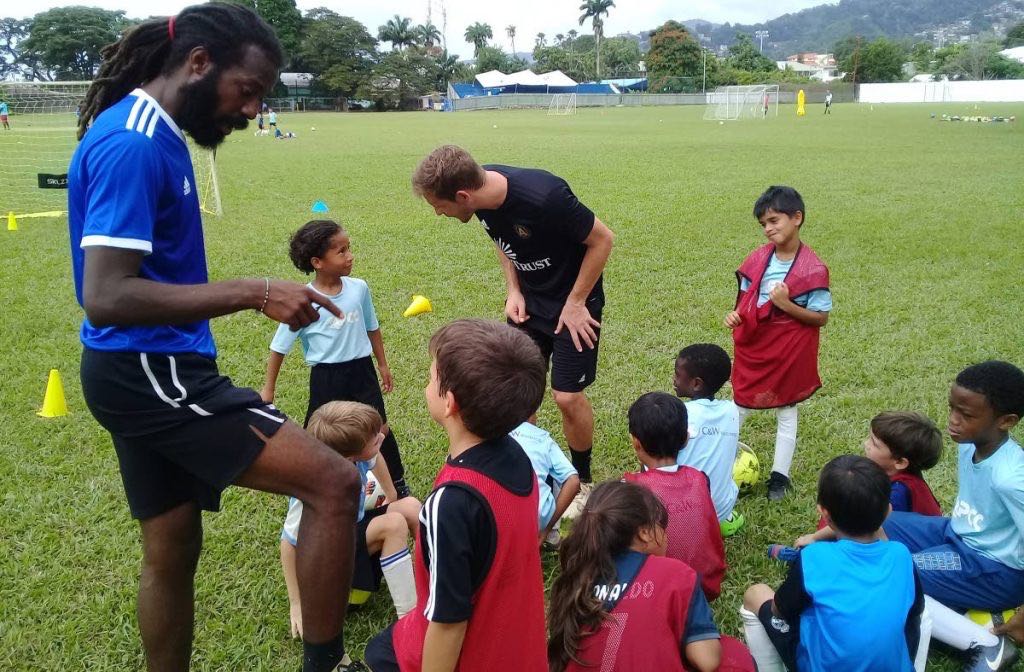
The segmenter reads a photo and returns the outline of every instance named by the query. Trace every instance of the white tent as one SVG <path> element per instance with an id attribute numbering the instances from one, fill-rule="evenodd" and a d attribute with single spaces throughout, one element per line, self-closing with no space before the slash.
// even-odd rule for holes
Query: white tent
<path id="1" fill-rule="evenodd" d="M 1006 49 L 999 52 L 1003 56 L 1021 63 L 1024 63 L 1024 46 L 1017 47 Z"/>
<path id="2" fill-rule="evenodd" d="M 476 75 L 476 82 L 483 88 L 493 88 L 515 86 L 528 86 L 541 87 L 545 86 L 558 87 L 572 87 L 578 84 L 559 70 L 539 75 L 529 70 L 525 70 L 509 74 L 503 74 L 498 69 Z"/>

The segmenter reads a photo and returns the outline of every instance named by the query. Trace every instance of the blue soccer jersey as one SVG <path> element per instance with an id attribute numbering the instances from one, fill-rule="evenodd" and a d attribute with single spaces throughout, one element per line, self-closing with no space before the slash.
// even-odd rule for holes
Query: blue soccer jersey
<path id="1" fill-rule="evenodd" d="M 189 152 L 182 132 L 158 103 L 141 89 L 136 90 L 98 116 L 73 155 L 68 174 L 68 204 L 72 265 L 78 303 L 83 306 L 83 275 L 85 248 L 97 246 L 136 250 L 144 255 L 139 274 L 144 279 L 170 284 L 201 284 L 207 282 L 206 260 L 198 196 Z M 194 353 L 215 358 L 216 351 L 208 321 L 162 326 L 93 326 L 86 317 L 81 327 L 81 343 L 94 350 L 160 353 Z"/>

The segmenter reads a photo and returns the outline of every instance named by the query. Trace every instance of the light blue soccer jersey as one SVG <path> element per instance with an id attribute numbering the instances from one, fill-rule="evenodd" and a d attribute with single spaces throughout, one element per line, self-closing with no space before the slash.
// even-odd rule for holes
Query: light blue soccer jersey
<path id="1" fill-rule="evenodd" d="M 529 458 L 537 476 L 539 492 L 539 526 L 542 531 L 551 520 L 556 504 L 552 489 L 546 481 L 549 476 L 559 485 L 563 484 L 568 478 L 578 473 L 548 432 L 528 422 L 524 422 L 509 434 L 522 447 Z"/>
<path id="2" fill-rule="evenodd" d="M 768 265 L 762 278 L 757 304 L 758 308 L 769 301 L 769 293 L 778 283 L 783 282 L 791 267 L 794 260 L 784 261 L 779 260 L 773 252 Z M 791 298 L 795 304 L 817 312 L 830 312 L 832 308 L 832 298 L 829 289 L 817 289 L 798 297 Z M 746 278 L 742 278 L 740 287 L 741 291 L 746 291 L 750 283 Z"/>
<path id="3" fill-rule="evenodd" d="M 342 277 L 342 291 L 331 297 L 332 302 L 341 310 L 343 317 L 338 318 L 320 306 L 320 319 L 296 331 L 291 331 L 287 325 L 280 324 L 270 346 L 271 350 L 284 355 L 290 351 L 296 339 L 301 340 L 306 363 L 311 366 L 324 363 L 337 363 L 350 361 L 371 355 L 372 347 L 367 332 L 379 329 L 379 325 L 367 283 L 361 279 L 350 277 Z"/>
<path id="4" fill-rule="evenodd" d="M 689 466 L 704 472 L 709 478 L 712 498 L 719 520 L 726 520 L 731 514 L 738 496 L 738 487 L 733 478 L 733 468 L 738 448 L 739 416 L 737 406 L 730 400 L 697 399 L 686 402 L 688 422 L 688 441 L 677 457 L 677 464 Z"/>
<path id="5" fill-rule="evenodd" d="M 297 539 L 303 508 L 302 502 L 296 498 L 290 496 L 288 509 L 281 533 L 281 538 L 293 546 L 297 545 Z M 370 460 L 354 462 L 360 478 L 361 485 L 359 501 L 359 510 L 356 523 L 361 522 L 365 514 L 365 493 L 368 480 L 367 474 L 376 466 L 376 456 Z"/>
<path id="6" fill-rule="evenodd" d="M 960 444 L 958 467 L 959 489 L 951 517 L 951 528 L 969 546 L 984 556 L 1018 570 L 1024 570 L 1024 453 L 1018 443 L 1009 437 L 992 455 L 978 463 L 973 462 L 975 444 Z"/>
<path id="7" fill-rule="evenodd" d="M 9 110 L 8 106 L 6 102 L 0 102 L 0 115 L 7 115 L 9 114 Z"/>
<path id="8" fill-rule="evenodd" d="M 73 154 L 68 174 L 68 204 L 72 265 L 78 303 L 83 304 L 84 249 L 95 246 L 133 250 L 144 254 L 139 276 L 156 282 L 172 284 L 206 284 L 207 270 L 199 203 L 191 159 L 182 132 L 156 101 L 139 88 L 99 115 Z M 196 353 L 211 357 L 217 356 L 208 320 L 170 326 L 93 326 L 86 317 L 81 326 L 81 343 L 94 350 L 160 353 Z"/>

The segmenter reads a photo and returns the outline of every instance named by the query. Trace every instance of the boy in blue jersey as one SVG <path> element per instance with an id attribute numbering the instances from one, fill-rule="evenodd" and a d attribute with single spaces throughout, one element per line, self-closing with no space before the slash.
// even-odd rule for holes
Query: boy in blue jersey
<path id="1" fill-rule="evenodd" d="M 511 437 L 516 440 L 530 459 L 538 481 L 539 503 L 538 520 L 540 533 L 539 540 L 550 548 L 558 545 L 560 538 L 558 524 L 562 516 L 580 490 L 580 481 L 577 471 L 548 432 L 536 425 L 536 414 L 509 433 Z"/>
<path id="2" fill-rule="evenodd" d="M 4 130 L 10 130 L 9 117 L 8 118 L 9 112 L 8 104 L 4 101 L 0 101 L 0 122 L 3 126 Z"/>
<path id="3" fill-rule="evenodd" d="M 968 367 L 958 375 L 950 391 L 948 430 L 959 449 L 958 469 L 959 489 L 950 518 L 894 512 L 883 528 L 891 540 L 904 543 L 912 553 L 926 594 L 943 606 L 961 612 L 971 608 L 999 612 L 1024 604 L 1024 453 L 1009 433 L 1024 414 L 1024 371 L 1003 361 L 988 361 Z M 956 636 L 956 618 L 947 622 L 945 609 L 937 617 L 933 615 L 933 637 L 958 648 L 970 648 L 972 660 L 967 669 L 1000 670 L 1009 668 L 1020 655 L 1007 637 L 980 637 L 977 641 L 961 642 Z"/>
<path id="4" fill-rule="evenodd" d="M 890 482 L 882 468 L 864 456 L 844 455 L 831 460 L 821 471 L 818 488 L 818 509 L 837 533 L 837 542 L 813 544 L 804 549 L 791 567 L 783 584 L 775 591 L 761 583 L 747 589 L 741 611 L 748 646 L 761 672 L 777 672 L 785 668 L 792 672 L 911 672 L 920 637 L 919 627 L 925 599 L 909 551 L 901 544 L 885 541 L 880 528 L 889 511 Z"/>
<path id="5" fill-rule="evenodd" d="M 691 399 L 686 404 L 689 439 L 677 458 L 678 464 L 693 467 L 705 473 L 709 480 L 712 498 L 721 527 L 723 536 L 730 536 L 740 530 L 745 522 L 743 516 L 733 510 L 738 496 L 738 487 L 733 478 L 733 468 L 738 448 L 739 410 L 731 400 L 715 399 L 717 393 L 729 378 L 731 370 L 731 362 L 726 351 L 717 345 L 704 343 L 690 345 L 681 350 L 675 362 L 673 386 L 677 396 Z"/>
<path id="6" fill-rule="evenodd" d="M 190 7 L 170 19 L 152 19 L 130 28 L 118 42 L 104 49 L 104 62 L 81 107 L 78 147 L 69 166 L 68 211 L 73 274 L 78 302 L 83 306 L 81 379 L 83 394 L 91 412 L 112 437 L 131 514 L 140 521 L 143 553 L 137 613 L 148 670 L 187 670 L 190 660 L 194 609 L 194 576 L 202 542 L 201 510 L 218 510 L 221 492 L 230 484 L 295 496 L 306 504 L 298 561 L 298 581 L 304 596 L 304 671 L 318 672 L 336 669 L 344 654 L 342 632 L 352 567 L 354 529 L 359 478 L 352 463 L 309 436 L 254 391 L 240 388 L 219 373 L 208 319 L 252 308 L 296 329 L 318 319 L 317 303 L 338 314 L 329 300 L 303 285 L 263 278 L 208 282 L 201 217 L 185 131 L 200 145 L 213 148 L 255 116 L 262 96 L 274 86 L 283 56 L 273 30 L 252 11 L 238 5 L 214 2 Z"/>

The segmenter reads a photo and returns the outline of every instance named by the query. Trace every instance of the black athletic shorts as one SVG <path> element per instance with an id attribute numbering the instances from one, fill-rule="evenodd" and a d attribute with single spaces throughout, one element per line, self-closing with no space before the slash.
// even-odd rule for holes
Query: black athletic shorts
<path id="1" fill-rule="evenodd" d="M 577 351 L 568 330 L 564 328 L 558 335 L 554 334 L 554 328 L 558 323 L 534 317 L 519 325 L 508 319 L 509 324 L 522 330 L 529 335 L 538 346 L 551 369 L 551 388 L 556 391 L 573 393 L 582 391 L 596 380 L 597 363 L 601 329 L 596 329 L 598 340 L 592 349 L 583 344 L 583 352 Z M 601 321 L 602 308 L 588 301 L 587 306 L 594 320 Z"/>
<path id="2" fill-rule="evenodd" d="M 357 523 L 356 546 L 354 557 L 354 569 L 352 581 L 352 588 L 371 592 L 375 592 L 379 589 L 383 574 L 380 564 L 380 552 L 371 555 L 367 549 L 366 531 L 370 523 L 374 518 L 387 513 L 387 506 L 382 506 L 366 510 L 362 519 Z"/>
<path id="3" fill-rule="evenodd" d="M 383 396 L 372 359 L 368 356 L 346 362 L 314 365 L 310 370 L 310 395 L 304 425 L 306 426 L 312 413 L 322 405 L 331 401 L 354 401 L 366 404 L 376 409 L 384 422 L 387 422 Z"/>
<path id="4" fill-rule="evenodd" d="M 264 403 L 254 390 L 235 387 L 227 377 L 220 375 L 214 360 L 195 354 L 170 355 L 124 352 L 105 352 L 84 348 L 80 372 L 84 398 L 93 416 L 112 436 L 132 517 L 142 520 L 159 515 L 187 501 L 195 501 L 203 510 L 218 511 L 221 492 L 251 465 L 264 447 L 264 441 L 252 431 L 253 427 L 268 437 L 274 435 L 288 418 L 273 406 Z"/>
<path id="5" fill-rule="evenodd" d="M 799 630 L 799 622 L 792 623 L 784 619 L 775 616 L 772 608 L 773 600 L 767 600 L 758 611 L 757 617 L 764 627 L 769 638 L 777 651 L 782 662 L 790 672 L 796 672 L 796 665 L 797 649 L 800 641 Z"/>
<path id="6" fill-rule="evenodd" d="M 400 672 L 393 641 L 393 633 L 394 623 L 379 633 L 368 642 L 364 652 L 364 663 L 369 666 L 372 672 Z"/>

